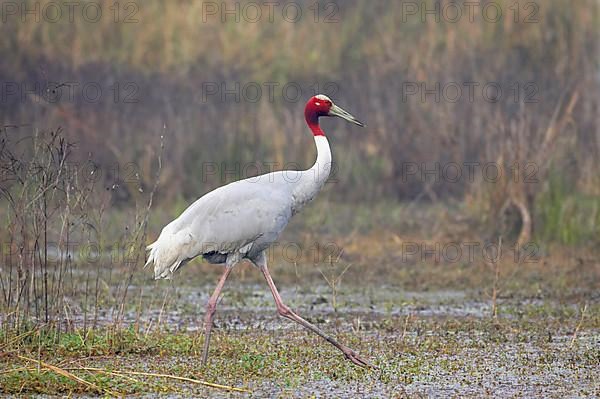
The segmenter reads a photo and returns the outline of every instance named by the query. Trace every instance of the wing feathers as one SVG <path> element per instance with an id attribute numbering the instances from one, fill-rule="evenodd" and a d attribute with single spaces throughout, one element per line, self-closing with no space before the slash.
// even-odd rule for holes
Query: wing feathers
<path id="1" fill-rule="evenodd" d="M 255 242 L 260 239 L 268 245 L 277 238 L 291 217 L 292 191 L 288 184 L 283 185 L 271 184 L 267 185 L 243 181 L 239 181 L 214 190 L 197 200 L 180 215 L 163 229 L 158 239 L 146 248 L 150 251 L 146 265 L 154 264 L 155 279 L 170 278 L 173 272 L 189 260 L 203 253 L 215 252 L 243 257 L 251 251 Z"/>

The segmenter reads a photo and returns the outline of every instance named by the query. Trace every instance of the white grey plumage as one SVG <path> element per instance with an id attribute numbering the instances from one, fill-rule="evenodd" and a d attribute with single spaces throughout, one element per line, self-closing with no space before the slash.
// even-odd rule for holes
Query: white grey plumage
<path id="1" fill-rule="evenodd" d="M 177 218 L 164 227 L 158 239 L 147 247 L 150 251 L 146 265 L 154 264 L 155 279 L 171 278 L 172 274 L 185 262 L 204 253 L 209 261 L 213 259 L 220 263 L 231 264 L 247 257 L 253 259 L 277 239 L 292 217 L 296 213 L 308 202 L 314 198 L 329 176 L 331 165 L 331 154 L 328 142 L 325 136 L 315 136 L 318 158 L 312 168 L 304 171 L 278 171 L 230 183 L 206 194 L 192 204 Z M 217 255 L 224 255 L 226 262 L 218 261 L 224 258 Z"/>
<path id="2" fill-rule="evenodd" d="M 206 194 L 192 204 L 176 219 L 163 228 L 157 240 L 146 248 L 150 251 L 146 266 L 153 264 L 155 279 L 171 278 L 174 272 L 189 260 L 201 255 L 211 263 L 225 263 L 224 271 L 207 305 L 205 317 L 205 341 L 202 361 L 206 365 L 213 319 L 219 295 L 233 266 L 246 257 L 261 270 L 270 288 L 280 315 L 298 323 L 322 337 L 342 351 L 347 358 L 359 366 L 366 367 L 370 365 L 349 348 L 342 345 L 319 329 L 299 316 L 284 304 L 268 270 L 265 251 L 280 235 L 292 217 L 308 202 L 314 198 L 327 179 L 331 169 L 331 153 L 328 141 L 317 120 L 322 116 L 337 116 L 362 126 L 361 122 L 332 102 L 326 95 L 316 95 L 308 101 L 305 108 L 305 119 L 312 132 L 317 150 L 317 159 L 310 169 L 303 171 L 280 171 L 234 182 L 218 188 Z"/>

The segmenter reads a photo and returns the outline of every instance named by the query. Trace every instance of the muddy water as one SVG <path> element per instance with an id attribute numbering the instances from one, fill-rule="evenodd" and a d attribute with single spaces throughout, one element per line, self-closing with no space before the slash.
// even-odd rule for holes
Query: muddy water
<path id="1" fill-rule="evenodd" d="M 418 316 L 463 317 L 485 317 L 491 313 L 490 303 L 471 299 L 463 291 L 408 292 L 389 287 L 366 290 L 346 289 L 337 293 L 335 298 L 336 306 L 334 313 L 332 304 L 334 296 L 330 288 L 324 285 L 318 285 L 307 288 L 286 288 L 279 290 L 284 302 L 308 318 L 327 318 L 333 315 L 337 318 L 347 315 L 351 317 L 362 316 L 366 319 L 375 319 L 385 317 Z M 187 287 L 163 288 L 157 295 L 155 286 L 142 287 L 146 306 L 141 313 L 136 309 L 126 313 L 124 323 L 140 320 L 146 322 L 160 317 L 162 321 L 183 330 L 196 330 L 204 312 L 205 305 L 214 287 L 209 285 L 201 287 Z M 287 324 L 279 321 L 273 299 L 266 286 L 260 285 L 246 284 L 229 287 L 223 291 L 217 311 L 216 323 L 235 329 L 253 329 L 259 324 L 266 328 L 273 329 L 287 328 Z M 100 310 L 98 318 L 100 323 L 111 323 L 113 312 Z M 136 292 L 141 288 L 134 286 L 129 291 Z M 260 324 L 267 321 L 268 325 Z"/>
<path id="2" fill-rule="evenodd" d="M 329 319 L 352 318 L 360 317 L 366 320 L 376 320 L 384 318 L 412 317 L 451 318 L 469 318 L 482 319 L 489 318 L 492 313 L 491 301 L 477 298 L 479 295 L 462 291 L 409 292 L 392 287 L 379 287 L 375 289 L 365 289 L 347 288 L 337 293 L 335 300 L 336 306 L 334 312 L 333 305 L 333 293 L 327 285 L 315 285 L 310 287 L 284 288 L 280 290 L 284 302 L 303 316 L 325 322 Z M 141 313 L 137 309 L 126 312 L 124 323 L 140 320 L 146 322 L 159 319 L 180 330 L 193 331 L 197 330 L 203 316 L 206 303 L 214 287 L 210 285 L 199 287 L 184 286 L 167 288 L 163 287 L 157 293 L 156 286 L 143 287 L 145 305 Z M 253 329 L 259 325 L 267 329 L 282 329 L 289 328 L 289 324 L 280 320 L 277 315 L 274 301 L 267 287 L 259 284 L 241 284 L 224 288 L 218 305 L 215 323 L 220 326 L 238 330 Z M 518 313 L 515 309 L 527 307 L 558 306 L 562 309 L 569 308 L 576 313 L 579 304 L 562 304 L 532 299 L 501 299 L 500 304 L 512 311 L 503 313 L 503 318 L 514 319 Z M 99 320 L 103 323 L 112 323 L 112 311 L 100 311 Z M 133 286 L 130 292 L 136 292 L 140 287 Z"/>

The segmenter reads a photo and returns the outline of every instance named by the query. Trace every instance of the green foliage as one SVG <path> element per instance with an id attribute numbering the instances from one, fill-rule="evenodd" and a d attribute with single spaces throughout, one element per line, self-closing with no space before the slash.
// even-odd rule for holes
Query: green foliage
<path id="1" fill-rule="evenodd" d="M 539 196 L 535 204 L 537 225 L 536 231 L 540 239 L 547 242 L 556 242 L 567 245 L 597 245 L 600 241 L 600 197 L 588 195 L 579 192 L 575 188 L 576 182 L 570 179 L 565 175 L 555 171 L 550 177 L 545 188 Z"/>

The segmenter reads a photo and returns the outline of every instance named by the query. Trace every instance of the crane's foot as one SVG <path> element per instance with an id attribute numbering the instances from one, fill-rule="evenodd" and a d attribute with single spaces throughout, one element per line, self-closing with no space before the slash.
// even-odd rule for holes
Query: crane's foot
<path id="1" fill-rule="evenodd" d="M 355 364 L 359 366 L 365 368 L 369 368 L 376 369 L 378 368 L 367 361 L 361 358 L 357 353 L 350 349 L 345 349 L 347 350 L 343 350 L 343 352 L 347 359 L 351 361 Z"/>

